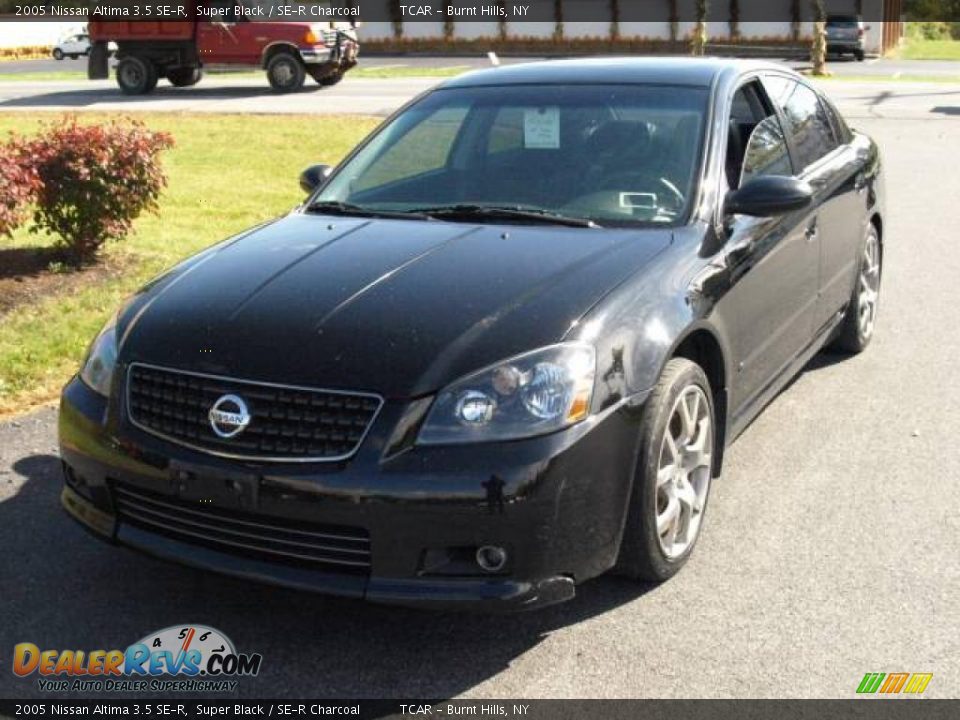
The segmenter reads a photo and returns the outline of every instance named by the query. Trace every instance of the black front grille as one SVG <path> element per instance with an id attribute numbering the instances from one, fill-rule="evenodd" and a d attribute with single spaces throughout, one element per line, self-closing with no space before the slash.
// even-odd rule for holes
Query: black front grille
<path id="1" fill-rule="evenodd" d="M 208 452 L 225 456 L 257 460 L 288 461 L 330 461 L 346 459 L 356 452 L 383 401 L 374 395 L 292 387 L 212 376 L 135 364 L 130 367 L 128 382 L 128 412 L 133 423 L 148 432 Z M 211 427 L 209 412 L 218 399 L 229 394 L 240 396 L 247 405 L 251 419 L 245 430 L 230 438 L 219 437 Z"/>
<path id="2" fill-rule="evenodd" d="M 119 520 L 185 542 L 202 545 L 224 552 L 281 563 L 339 572 L 368 573 L 371 565 L 369 532 L 360 528 L 320 525 L 282 520 L 265 516 L 207 508 L 170 496 L 161 495 L 119 482 L 114 487 L 114 496 Z"/>

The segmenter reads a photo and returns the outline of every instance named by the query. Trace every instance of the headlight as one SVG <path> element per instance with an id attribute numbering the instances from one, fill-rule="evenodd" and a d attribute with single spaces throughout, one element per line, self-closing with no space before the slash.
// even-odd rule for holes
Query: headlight
<path id="1" fill-rule="evenodd" d="M 582 420 L 588 416 L 593 389 L 595 368 L 595 351 L 590 345 L 570 343 L 553 346 L 515 357 L 470 375 L 445 388 L 437 397 L 419 434 L 420 444 L 447 444 L 481 442 L 529 437 L 559 430 Z"/>
<path id="2" fill-rule="evenodd" d="M 93 390 L 104 396 L 109 396 L 111 383 L 117 357 L 116 317 L 114 317 L 105 325 L 91 345 L 80 372 L 81 379 Z"/>

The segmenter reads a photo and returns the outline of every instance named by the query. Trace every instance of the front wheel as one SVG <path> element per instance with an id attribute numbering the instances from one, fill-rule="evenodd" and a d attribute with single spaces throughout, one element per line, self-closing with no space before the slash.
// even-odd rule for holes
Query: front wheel
<path id="1" fill-rule="evenodd" d="M 882 262 L 882 248 L 876 226 L 871 222 L 868 226 L 860 257 L 858 272 L 846 313 L 833 347 L 839 350 L 854 354 L 859 353 L 866 349 L 873 337 L 878 310 Z"/>
<path id="2" fill-rule="evenodd" d="M 59 48 L 55 48 L 52 53 L 53 58 L 58 61 L 63 60 L 64 56 L 63 51 Z"/>
<path id="3" fill-rule="evenodd" d="M 291 53 L 287 52 L 278 52 L 268 61 L 266 69 L 268 81 L 273 89 L 280 92 L 291 92 L 301 89 L 305 81 L 306 71 L 300 59 Z"/>
<path id="4" fill-rule="evenodd" d="M 616 570 L 639 581 L 661 582 L 676 574 L 689 558 L 699 535 L 713 472 L 713 457 L 716 438 L 715 411 L 709 382 L 700 366 L 685 358 L 676 358 L 669 361 L 659 381 L 647 401 L 641 422 L 640 450 L 633 483 L 630 505 Z"/>
<path id="5" fill-rule="evenodd" d="M 855 56 L 857 61 L 862 62 L 865 60 L 865 55 L 864 51 L 856 51 Z"/>

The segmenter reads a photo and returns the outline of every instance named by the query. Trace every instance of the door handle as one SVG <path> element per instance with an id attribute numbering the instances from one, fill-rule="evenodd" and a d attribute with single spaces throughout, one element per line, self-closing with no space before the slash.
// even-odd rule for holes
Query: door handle
<path id="1" fill-rule="evenodd" d="M 813 219 L 807 227 L 804 234 L 808 242 L 813 242 L 818 236 L 819 230 L 818 223 L 817 219 Z"/>

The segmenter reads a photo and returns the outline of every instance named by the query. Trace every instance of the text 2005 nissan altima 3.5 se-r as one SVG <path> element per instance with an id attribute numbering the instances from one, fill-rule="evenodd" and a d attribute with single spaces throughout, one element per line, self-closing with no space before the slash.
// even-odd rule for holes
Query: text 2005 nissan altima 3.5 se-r
<path id="1" fill-rule="evenodd" d="M 725 60 L 607 59 L 537 63 L 479 71 L 446 82 L 398 112 L 337 167 L 311 166 L 300 178 L 310 197 L 296 211 L 211 247 L 151 282 L 125 304 L 94 341 L 80 371 L 63 392 L 60 419 L 65 508 L 88 528 L 117 543 L 200 568 L 329 594 L 430 607 L 528 608 L 570 599 L 578 583 L 612 570 L 643 581 L 664 581 L 686 563 L 700 534 L 711 483 L 721 475 L 724 449 L 807 361 L 825 345 L 859 353 L 875 332 L 884 238 L 881 159 L 874 141 L 848 127 L 831 102 L 798 76 L 778 66 Z"/>

